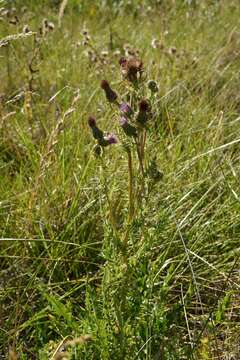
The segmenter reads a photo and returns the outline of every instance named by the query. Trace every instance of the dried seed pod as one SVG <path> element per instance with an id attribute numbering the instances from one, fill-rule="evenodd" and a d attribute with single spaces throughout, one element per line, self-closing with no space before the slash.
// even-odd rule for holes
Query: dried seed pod
<path id="1" fill-rule="evenodd" d="M 22 31 L 24 34 L 31 32 L 30 31 L 29 25 L 25 24 Z"/>
<path id="2" fill-rule="evenodd" d="M 143 62 L 135 57 L 133 57 L 129 59 L 122 57 L 121 59 L 120 57 L 119 63 L 121 67 L 121 70 L 123 77 L 127 78 L 130 82 L 136 82 L 138 78 L 138 76 L 141 76 L 143 69 Z"/>

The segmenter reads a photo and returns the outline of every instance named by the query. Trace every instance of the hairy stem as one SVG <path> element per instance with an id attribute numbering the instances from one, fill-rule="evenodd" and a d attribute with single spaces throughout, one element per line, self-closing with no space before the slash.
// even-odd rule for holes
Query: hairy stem
<path id="1" fill-rule="evenodd" d="M 144 166 L 142 157 L 141 148 L 141 139 L 138 140 L 140 141 L 136 141 L 136 149 L 139 162 L 140 169 L 143 177 L 144 177 Z"/>
<path id="2" fill-rule="evenodd" d="M 134 206 L 133 181 L 133 168 L 131 151 L 130 148 L 127 153 L 128 155 L 128 163 L 129 181 L 129 207 L 128 222 L 130 223 L 132 219 L 134 212 Z"/>
<path id="3" fill-rule="evenodd" d="M 128 217 L 128 221 L 126 226 L 126 230 L 123 239 L 123 246 L 124 252 L 126 251 L 128 240 L 130 225 L 132 221 L 134 214 L 134 197 L 133 178 L 133 167 L 131 150 L 129 149 L 127 151 L 128 159 L 128 163 L 129 183 L 128 189 L 129 195 L 129 204 Z M 127 259 L 125 259 L 126 261 L 127 263 Z"/>

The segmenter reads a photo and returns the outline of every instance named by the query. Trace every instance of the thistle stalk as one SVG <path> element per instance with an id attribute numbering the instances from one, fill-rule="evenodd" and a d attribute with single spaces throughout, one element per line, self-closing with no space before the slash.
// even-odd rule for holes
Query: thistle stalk
<path id="1" fill-rule="evenodd" d="M 143 178 L 144 176 L 144 167 L 142 153 L 142 144 L 141 139 L 139 136 L 139 141 L 136 140 L 136 148 L 139 164 L 142 175 Z"/>
<path id="2" fill-rule="evenodd" d="M 128 259 L 127 261 L 125 250 L 126 252 L 127 247 L 129 232 L 131 223 L 133 219 L 134 213 L 134 198 L 133 179 L 133 167 L 131 150 L 128 147 L 127 151 L 128 159 L 128 166 L 129 184 L 128 188 L 129 196 L 129 205 L 128 216 L 128 220 L 126 228 L 126 231 L 123 238 L 123 243 L 124 257 L 127 264 L 128 264 Z"/>
<path id="3" fill-rule="evenodd" d="M 133 168 L 131 150 L 129 149 L 127 150 L 128 158 L 128 164 L 129 182 L 129 207 L 128 222 L 131 223 L 134 213 L 134 206 L 133 181 Z"/>

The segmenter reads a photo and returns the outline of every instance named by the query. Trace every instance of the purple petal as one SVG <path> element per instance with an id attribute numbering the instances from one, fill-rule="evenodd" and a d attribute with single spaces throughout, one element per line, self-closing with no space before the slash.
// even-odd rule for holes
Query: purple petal
<path id="1" fill-rule="evenodd" d="M 118 140 L 116 135 L 114 134 L 110 134 L 106 136 L 105 139 L 106 140 L 107 140 L 109 144 L 114 144 L 118 143 Z"/>
<path id="2" fill-rule="evenodd" d="M 133 112 L 132 108 L 126 103 L 121 103 L 120 106 L 120 111 L 125 114 L 127 115 L 131 115 Z"/>
<path id="3" fill-rule="evenodd" d="M 121 118 L 120 116 L 119 122 L 120 126 L 124 127 L 125 126 L 128 124 L 128 120 L 123 116 Z"/>

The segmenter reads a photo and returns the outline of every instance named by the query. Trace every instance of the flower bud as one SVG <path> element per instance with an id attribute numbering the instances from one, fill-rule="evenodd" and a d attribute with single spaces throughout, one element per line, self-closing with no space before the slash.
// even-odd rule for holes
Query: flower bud
<path id="1" fill-rule="evenodd" d="M 88 121 L 88 125 L 92 128 L 96 126 L 96 119 L 91 116 L 89 116 Z"/>
<path id="2" fill-rule="evenodd" d="M 159 90 L 157 83 L 153 80 L 149 80 L 148 83 L 148 87 L 152 93 L 157 93 Z"/>
<path id="3" fill-rule="evenodd" d="M 102 80 L 100 85 L 103 90 L 104 90 L 107 100 L 111 103 L 115 102 L 117 98 L 117 95 L 115 91 L 111 89 L 110 85 L 109 85 L 108 81 L 104 80 Z"/>
<path id="4" fill-rule="evenodd" d="M 149 117 L 150 106 L 148 101 L 144 99 L 140 101 L 139 106 L 139 111 L 136 120 L 139 123 L 143 125 L 148 121 Z"/>
<path id="5" fill-rule="evenodd" d="M 92 133 L 93 137 L 97 140 L 101 140 L 103 137 L 103 131 L 98 128 L 96 124 L 96 119 L 94 117 L 90 116 L 88 119 L 88 124 L 92 131 Z"/>
<path id="6" fill-rule="evenodd" d="M 144 99 L 140 101 L 139 104 L 139 111 L 144 112 L 148 112 L 150 110 L 150 106 L 148 101 Z"/>

